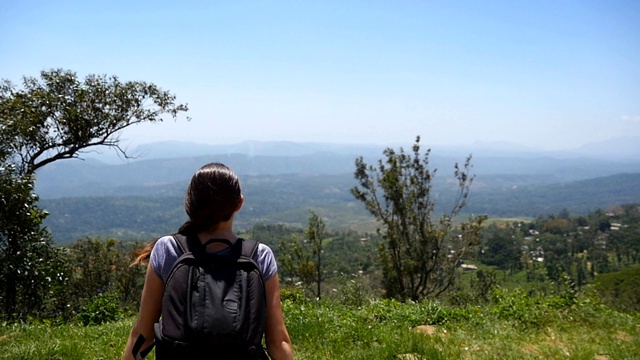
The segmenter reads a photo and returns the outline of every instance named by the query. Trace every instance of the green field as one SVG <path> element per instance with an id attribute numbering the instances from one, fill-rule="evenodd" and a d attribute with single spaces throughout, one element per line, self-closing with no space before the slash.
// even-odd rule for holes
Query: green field
<path id="1" fill-rule="evenodd" d="M 585 297 L 575 301 L 568 301 L 562 297 L 532 298 L 519 291 L 499 291 L 490 305 L 466 307 L 450 307 L 434 302 L 401 304 L 393 301 L 374 301 L 355 306 L 339 301 L 324 302 L 296 301 L 284 300 L 286 322 L 294 344 L 296 359 L 574 359 L 637 359 L 640 352 L 640 315 L 616 312 Z M 59 325 L 46 324 L 6 325 L 0 328 L 0 359 L 119 359 L 134 317 L 129 315 L 112 322 L 98 326 L 85 326 L 75 323 Z"/>

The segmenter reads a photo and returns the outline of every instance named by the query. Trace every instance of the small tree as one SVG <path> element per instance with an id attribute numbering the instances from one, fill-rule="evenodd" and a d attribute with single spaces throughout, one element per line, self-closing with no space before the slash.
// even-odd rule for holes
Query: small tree
<path id="1" fill-rule="evenodd" d="M 133 309 L 138 308 L 133 306 L 138 301 L 144 279 L 144 269 L 138 266 L 129 266 L 134 259 L 131 253 L 132 244 L 127 245 L 115 239 L 104 240 L 99 239 L 86 238 L 77 241 L 69 246 L 69 262 L 73 269 L 69 281 L 69 293 L 73 296 L 74 310 L 97 296 L 104 294 L 117 294 L 120 306 L 126 306 Z"/>
<path id="2" fill-rule="evenodd" d="M 324 221 L 314 212 L 312 210 L 308 220 L 308 227 L 305 234 L 310 244 L 313 257 L 315 257 L 316 281 L 317 289 L 316 294 L 318 299 L 321 299 L 322 266 L 322 254 L 323 248 L 322 244 L 325 234 L 325 226 Z"/>
<path id="3" fill-rule="evenodd" d="M 322 267 L 321 263 L 322 259 L 322 244 L 325 234 L 325 225 L 323 221 L 315 212 L 311 211 L 308 221 L 308 227 L 305 233 L 306 239 L 302 243 L 299 237 L 294 234 L 286 239 L 282 239 L 279 244 L 280 258 L 284 272 L 300 280 L 314 294 L 317 299 L 321 298 Z M 315 291 L 309 288 L 309 285 L 315 283 L 316 287 Z"/>
<path id="4" fill-rule="evenodd" d="M 447 290 L 455 280 L 455 268 L 464 257 L 477 245 L 484 216 L 472 217 L 467 221 L 460 223 L 458 229 L 454 228 L 453 220 L 465 206 L 469 195 L 469 191 L 473 178 L 468 174 L 471 168 L 470 155 L 466 160 L 462 168 L 455 164 L 455 177 L 457 181 L 457 190 L 451 209 L 439 218 L 437 222 L 433 221 L 435 202 L 431 195 L 432 183 L 436 171 L 429 169 L 429 149 L 422 156 L 420 152 L 420 137 L 417 137 L 412 149 L 414 154 L 406 154 L 402 148 L 397 152 L 389 147 L 384 151 L 385 161 L 379 160 L 377 167 L 367 165 L 362 157 L 357 158 L 355 176 L 359 185 L 351 189 L 352 193 L 380 223 L 378 230 L 385 241 L 379 250 L 383 268 L 384 287 L 388 296 L 404 301 L 411 300 L 417 301 L 429 297 L 435 297 Z"/>

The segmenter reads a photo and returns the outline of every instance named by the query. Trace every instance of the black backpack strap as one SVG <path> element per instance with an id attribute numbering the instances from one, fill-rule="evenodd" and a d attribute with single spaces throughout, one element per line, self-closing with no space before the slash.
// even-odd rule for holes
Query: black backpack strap
<path id="1" fill-rule="evenodd" d="M 174 234 L 173 237 L 183 254 L 189 251 L 188 240 L 187 242 L 187 237 L 181 234 Z"/>
<path id="2" fill-rule="evenodd" d="M 240 239 L 237 239 L 242 241 L 242 250 L 241 255 L 250 259 L 253 259 L 254 256 L 257 251 L 259 243 L 258 241 L 251 239 L 246 239 L 238 238 Z"/>
<path id="3" fill-rule="evenodd" d="M 230 240 L 222 238 L 212 238 L 203 243 L 202 245 L 205 249 L 208 245 L 215 243 L 221 243 L 225 244 L 230 248 L 234 247 L 233 246 L 232 242 Z"/>

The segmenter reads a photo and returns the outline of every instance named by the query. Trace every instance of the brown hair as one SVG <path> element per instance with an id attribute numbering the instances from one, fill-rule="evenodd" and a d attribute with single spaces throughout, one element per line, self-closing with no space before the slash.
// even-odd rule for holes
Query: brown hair
<path id="1" fill-rule="evenodd" d="M 228 221 L 241 203 L 241 189 L 238 177 L 230 168 L 220 163 L 210 163 L 200 168 L 192 177 L 185 198 L 185 210 L 189 218 L 179 229 L 178 233 L 185 235 L 193 235 L 203 231 L 212 230 L 221 222 Z M 132 266 L 146 262 L 149 258 L 154 245 L 157 239 L 135 254 L 136 258 Z"/>

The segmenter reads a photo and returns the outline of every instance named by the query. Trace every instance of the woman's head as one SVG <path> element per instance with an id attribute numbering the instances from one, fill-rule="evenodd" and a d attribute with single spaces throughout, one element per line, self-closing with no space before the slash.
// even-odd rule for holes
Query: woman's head
<path id="1" fill-rule="evenodd" d="M 185 200 L 185 209 L 190 219 L 181 226 L 178 232 L 183 235 L 196 234 L 201 231 L 214 230 L 220 222 L 228 221 L 240 207 L 243 201 L 238 177 L 231 169 L 221 163 L 211 163 L 200 168 L 193 176 L 188 188 Z M 136 259 L 131 266 L 147 263 L 157 239 L 139 251 L 134 252 Z"/>
<path id="2" fill-rule="evenodd" d="M 224 222 L 230 220 L 234 213 L 238 210 L 242 203 L 242 195 L 239 180 L 236 174 L 228 167 L 220 163 L 211 163 L 200 168 L 193 176 L 188 188 L 185 200 L 185 210 L 190 219 L 180 228 L 179 232 L 184 234 L 210 230 L 215 228 L 220 222 Z"/>

